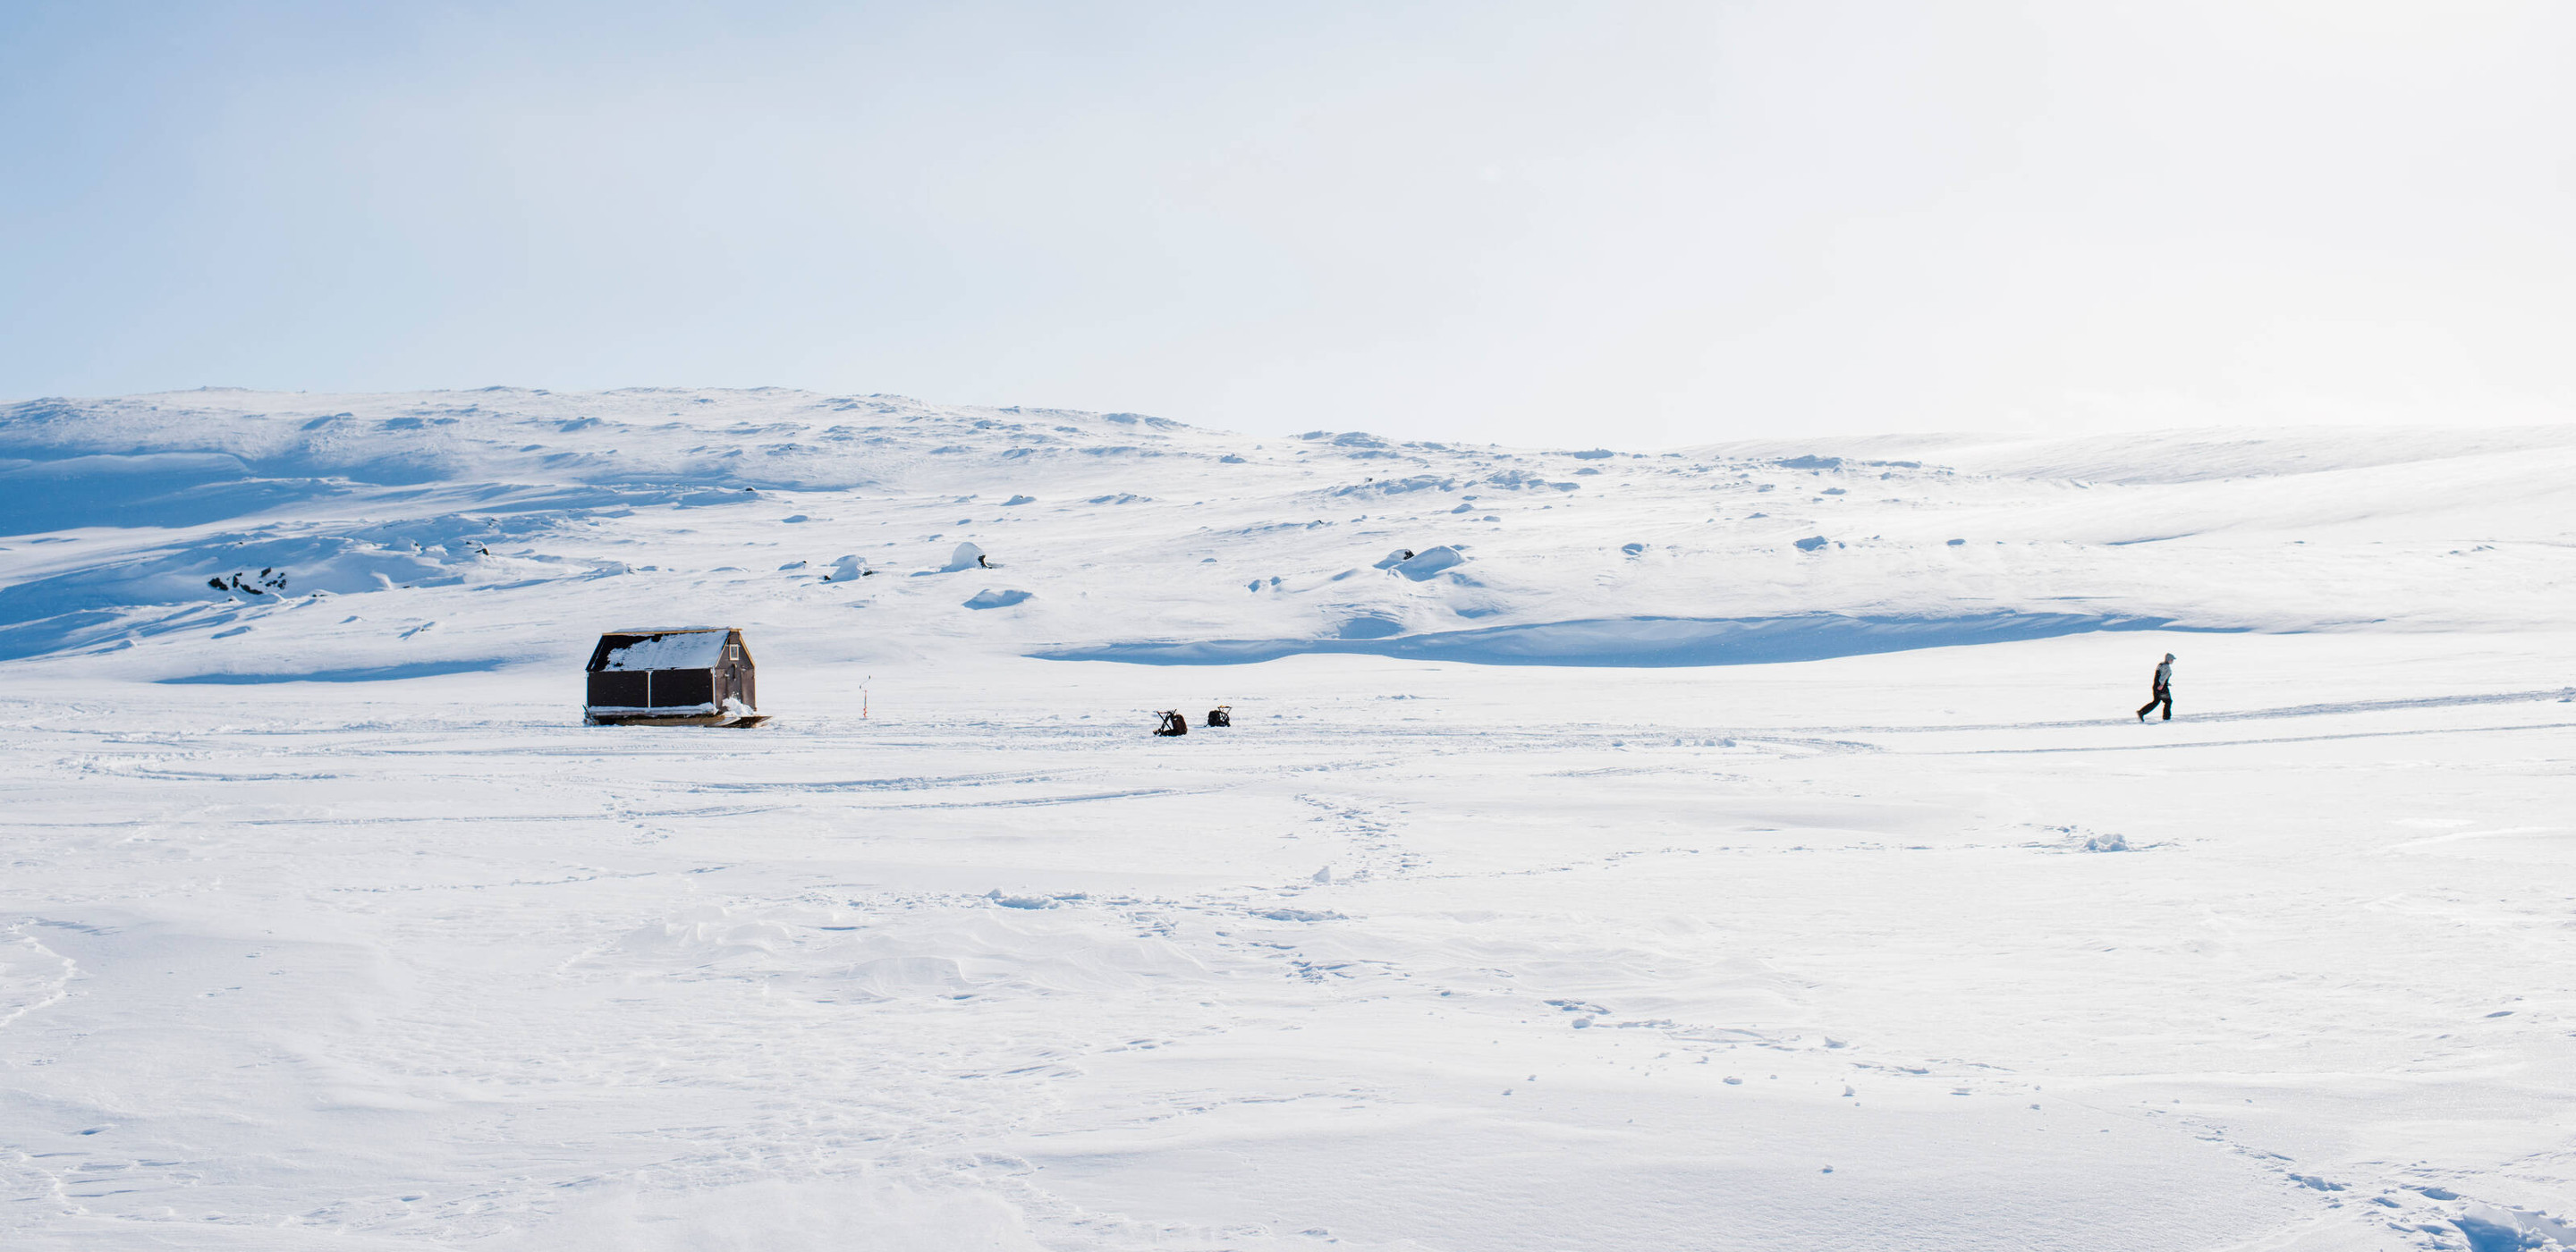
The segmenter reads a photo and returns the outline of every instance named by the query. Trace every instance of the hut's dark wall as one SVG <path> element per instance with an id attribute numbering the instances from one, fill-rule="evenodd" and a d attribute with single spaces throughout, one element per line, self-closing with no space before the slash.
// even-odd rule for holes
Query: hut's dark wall
<path id="1" fill-rule="evenodd" d="M 709 704 L 715 701 L 713 672 L 704 670 L 651 670 L 650 696 L 652 707 L 670 707 Z"/>
<path id="2" fill-rule="evenodd" d="M 647 703 L 647 675 L 643 672 L 595 672 L 588 675 L 587 704 L 596 707 L 645 707 Z"/>
<path id="3" fill-rule="evenodd" d="M 715 674 L 705 670 L 663 670 L 659 671 L 607 671 L 588 675 L 587 703 L 594 707 L 683 707 L 716 703 Z"/>

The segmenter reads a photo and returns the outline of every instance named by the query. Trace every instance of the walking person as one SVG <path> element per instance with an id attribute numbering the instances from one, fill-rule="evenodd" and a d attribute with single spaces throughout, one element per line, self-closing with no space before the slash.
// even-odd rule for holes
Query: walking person
<path id="1" fill-rule="evenodd" d="M 2152 680 L 2152 695 L 2148 703 L 2137 711 L 2138 721 L 2145 721 L 2148 713 L 2155 710 L 2161 704 L 2163 711 L 2161 720 L 2172 720 L 2171 682 L 2175 654 L 2167 653 L 2155 670 Z"/>

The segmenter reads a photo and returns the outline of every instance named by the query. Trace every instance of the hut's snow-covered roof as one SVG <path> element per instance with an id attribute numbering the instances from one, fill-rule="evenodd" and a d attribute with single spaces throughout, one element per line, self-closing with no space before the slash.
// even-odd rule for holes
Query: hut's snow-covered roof
<path id="1" fill-rule="evenodd" d="M 635 671 L 713 668 L 721 663 L 729 632 L 723 628 L 664 633 L 609 652 L 602 668 L 607 671 Z"/>

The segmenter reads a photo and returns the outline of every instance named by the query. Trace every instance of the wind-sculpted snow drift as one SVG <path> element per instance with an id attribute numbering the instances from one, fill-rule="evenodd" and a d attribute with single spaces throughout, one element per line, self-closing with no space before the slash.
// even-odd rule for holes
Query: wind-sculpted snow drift
<path id="1" fill-rule="evenodd" d="M 766 391 L 492 391 L 392 397 L 208 392 L 0 407 L 0 1248 L 364 1248 L 1507 1252 L 1818 1248 L 2100 1252 L 2564 1247 L 2576 1190 L 2567 1138 L 2571 852 L 2576 431 L 1800 441 L 1661 451 L 1502 449 L 1326 430 L 1248 438 L 1146 417 Z M 583 663 L 601 631 L 694 625 L 742 628 L 770 722 L 752 731 L 582 727 Z M 2179 651 L 2178 721 L 2136 722 L 2150 666 Z"/>

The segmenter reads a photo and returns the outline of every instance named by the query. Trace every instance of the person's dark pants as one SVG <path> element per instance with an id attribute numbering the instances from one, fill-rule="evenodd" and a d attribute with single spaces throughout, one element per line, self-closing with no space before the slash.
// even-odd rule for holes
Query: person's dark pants
<path id="1" fill-rule="evenodd" d="M 2158 689 L 2151 700 L 2138 711 L 2137 715 L 2142 721 L 2149 712 L 2155 710 L 2160 704 L 2163 708 L 2162 720 L 2170 720 L 2172 716 L 2172 700 L 2169 690 Z"/>

